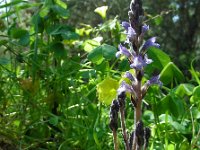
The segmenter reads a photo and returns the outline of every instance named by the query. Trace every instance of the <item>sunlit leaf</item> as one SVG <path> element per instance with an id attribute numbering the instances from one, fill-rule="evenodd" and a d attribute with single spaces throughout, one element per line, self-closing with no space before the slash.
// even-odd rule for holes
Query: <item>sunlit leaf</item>
<path id="1" fill-rule="evenodd" d="M 185 95 L 189 95 L 188 96 L 192 95 L 192 90 L 193 92 L 194 85 L 185 83 L 186 84 L 180 84 L 177 88 L 175 93 L 179 96 L 182 97 Z"/>
<path id="2" fill-rule="evenodd" d="M 119 86 L 118 81 L 115 80 L 109 77 L 105 79 L 97 85 L 98 98 L 99 100 L 100 101 L 108 105 L 111 104 L 112 100 L 116 98 L 117 90 Z"/>
<path id="3" fill-rule="evenodd" d="M 160 79 L 163 83 L 165 85 L 172 83 L 174 81 L 176 81 L 180 83 L 181 82 L 184 80 L 184 76 L 183 74 L 176 65 L 172 62 L 171 62 L 167 64 L 163 69 L 160 74 Z"/>
<path id="4" fill-rule="evenodd" d="M 99 14 L 103 19 L 106 18 L 106 14 L 108 7 L 109 6 L 102 6 L 97 8 L 93 11 Z"/>
<path id="5" fill-rule="evenodd" d="M 92 50 L 88 55 L 88 59 L 94 63 L 99 64 L 105 59 L 107 60 L 111 60 L 111 59 L 115 58 L 115 54 L 117 50 L 115 47 L 105 44 L 102 45 Z"/>

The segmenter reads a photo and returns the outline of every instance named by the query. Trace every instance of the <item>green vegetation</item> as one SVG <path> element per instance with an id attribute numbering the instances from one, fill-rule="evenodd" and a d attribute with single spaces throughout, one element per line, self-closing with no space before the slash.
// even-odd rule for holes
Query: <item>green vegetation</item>
<path id="1" fill-rule="evenodd" d="M 126 0 L 107 1 L 87 0 L 83 1 L 65 0 L 32 0 L 28 1 L 18 0 L 0 0 L 0 7 L 0 149 L 8 150 L 105 150 L 113 149 L 113 141 L 112 132 L 109 128 L 109 110 L 112 99 L 116 97 L 116 91 L 119 85 L 124 80 L 123 74 L 130 69 L 128 61 L 122 58 L 118 59 L 114 56 L 118 50 L 118 45 L 125 40 L 124 30 L 120 25 L 122 21 L 128 20 L 127 12 L 130 1 Z M 156 73 L 160 73 L 160 78 L 163 83 L 161 90 L 158 86 L 150 87 L 142 105 L 143 113 L 142 119 L 145 126 L 150 127 L 152 132 L 148 149 L 164 150 L 177 150 L 200 149 L 200 76 L 198 62 L 199 49 L 198 45 L 200 20 L 197 14 L 200 3 L 194 0 L 183 2 L 179 0 L 168 0 L 164 3 L 160 0 L 155 4 L 144 0 L 144 4 L 146 20 L 150 25 L 151 31 L 147 36 L 155 35 L 159 37 L 158 42 L 163 50 L 152 48 L 148 49 L 148 56 L 154 61 L 145 68 L 144 82 Z M 133 126 L 133 111 L 127 106 L 127 112 L 132 112 L 125 114 L 127 127 L 130 132 Z M 124 150 L 123 137 L 119 133 L 119 148 Z M 132 103 L 128 97 L 127 104 Z M 181 26 L 185 30 L 181 33 Z M 177 19 L 174 23 L 172 17 Z M 195 18 L 193 23 L 191 17 Z M 183 6 L 185 11 L 181 10 Z"/>

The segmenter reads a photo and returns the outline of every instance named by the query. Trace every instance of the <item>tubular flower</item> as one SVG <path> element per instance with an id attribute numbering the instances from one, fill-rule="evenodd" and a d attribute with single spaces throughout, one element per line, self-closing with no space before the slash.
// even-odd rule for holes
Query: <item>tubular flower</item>
<path id="1" fill-rule="evenodd" d="M 156 41 L 156 37 L 153 37 L 151 38 L 145 42 L 142 48 L 143 51 L 147 50 L 148 48 L 153 46 L 154 47 L 160 48 L 159 47 L 161 46 L 157 43 L 155 43 Z"/>
<path id="2" fill-rule="evenodd" d="M 130 57 L 131 55 L 131 54 L 126 47 L 125 47 L 120 44 L 119 47 L 118 45 L 119 51 L 116 53 L 116 57 L 119 58 L 122 54 L 126 56 L 126 57 Z"/>
<path id="3" fill-rule="evenodd" d="M 132 68 L 136 69 L 137 70 L 141 70 L 148 64 L 152 63 L 152 60 L 147 58 L 146 54 L 143 59 L 142 55 L 137 55 L 139 56 L 135 56 L 133 59 L 133 63 L 129 66 Z"/>
<path id="4" fill-rule="evenodd" d="M 153 77 L 149 80 L 148 80 L 146 84 L 149 86 L 154 84 L 158 84 L 161 88 L 162 85 L 162 82 L 160 80 L 160 75 L 158 75 Z"/>
<path id="5" fill-rule="evenodd" d="M 124 92 L 135 93 L 135 92 L 131 85 L 128 84 L 124 81 L 123 80 L 120 86 L 117 91 L 118 93 L 118 95 Z"/>
<path id="6" fill-rule="evenodd" d="M 144 35 L 149 29 L 149 25 L 146 25 L 146 24 L 142 26 L 142 31 L 141 35 L 144 36 Z"/>
<path id="7" fill-rule="evenodd" d="M 130 26 L 130 24 L 128 22 L 124 21 L 122 23 L 122 28 L 123 26 L 125 30 L 128 31 L 128 29 Z"/>
<path id="8" fill-rule="evenodd" d="M 132 81 L 136 81 L 136 78 L 128 71 L 127 70 L 124 76 L 125 77 Z"/>
<path id="9" fill-rule="evenodd" d="M 133 41 L 136 37 L 136 33 L 134 29 L 132 27 L 128 27 L 127 38 L 127 42 Z"/>

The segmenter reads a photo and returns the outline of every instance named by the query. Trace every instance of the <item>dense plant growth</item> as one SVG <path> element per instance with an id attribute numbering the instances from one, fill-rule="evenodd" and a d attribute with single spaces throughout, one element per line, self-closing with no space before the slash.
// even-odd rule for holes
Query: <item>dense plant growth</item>
<path id="1" fill-rule="evenodd" d="M 89 0 L 84 2 L 80 1 L 42 0 L 44 1 L 36 0 L 27 1 L 19 0 L 2 0 L 0 3 L 0 149 L 7 150 L 34 150 L 38 149 L 63 150 L 70 150 L 81 149 L 79 150 L 113 149 L 113 137 L 112 132 L 109 127 L 110 119 L 109 114 L 111 102 L 117 95 L 117 90 L 124 81 L 131 83 L 124 75 L 128 69 L 133 74 L 135 69 L 138 73 L 138 66 L 132 62 L 132 69 L 130 70 L 130 65 L 128 60 L 123 58 L 116 58 L 115 55 L 118 51 L 118 45 L 126 40 L 123 27 L 121 27 L 122 20 L 129 20 L 124 18 L 125 11 L 120 12 L 122 5 L 126 11 L 130 1 L 126 0 L 123 2 L 119 0 L 111 2 L 99 1 L 96 3 Z M 155 47 L 149 47 L 147 52 L 148 60 L 144 54 L 146 62 L 152 60 L 152 63 L 145 65 L 145 70 L 142 74 L 141 84 L 149 83 L 152 76 L 160 74 L 160 79 L 163 84 L 161 89 L 159 86 L 150 86 L 146 94 L 143 98 L 143 104 L 141 105 L 142 115 L 141 120 L 144 126 L 148 126 L 151 130 L 151 136 L 149 140 L 148 149 L 164 149 L 168 150 L 179 149 L 184 150 L 200 148 L 200 126 L 199 122 L 200 116 L 200 76 L 199 72 L 196 68 L 198 59 L 192 58 L 187 68 L 175 65 L 171 59 L 164 51 L 172 51 L 169 43 L 163 51 Z M 162 22 L 167 15 L 154 14 L 149 6 L 150 2 L 144 1 L 144 6 L 145 10 L 143 23 L 155 24 L 148 20 L 156 21 L 159 30 L 154 30 L 153 25 L 151 31 L 144 34 L 144 39 L 149 39 L 155 32 L 161 45 L 165 45 L 164 43 L 167 38 L 158 38 L 166 32 Z M 128 93 L 124 110 L 126 129 L 131 132 L 134 128 L 133 120 L 134 112 L 131 103 L 131 97 Z M 118 149 L 124 149 L 123 136 L 118 133 Z M 119 47 L 122 53 L 125 48 L 125 45 Z M 148 14 L 160 16 L 153 18 Z M 158 18 L 162 18 L 159 25 Z M 179 51 L 180 56 L 185 54 Z M 140 35 L 141 30 L 135 34 Z M 84 8 L 79 8 L 82 3 Z M 188 4 L 188 8 L 194 6 Z M 180 68 L 184 69 L 184 74 Z M 123 129 L 118 128 L 119 132 Z M 175 4 L 179 2 L 174 0 Z M 188 70 L 186 76 L 185 70 Z M 127 42 L 131 42 L 129 38 Z M 140 24 L 140 27 L 145 24 Z"/>

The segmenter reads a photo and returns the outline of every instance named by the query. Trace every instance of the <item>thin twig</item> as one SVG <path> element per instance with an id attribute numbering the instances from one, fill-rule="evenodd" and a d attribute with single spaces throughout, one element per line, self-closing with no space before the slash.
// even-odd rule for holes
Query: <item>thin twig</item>
<path id="1" fill-rule="evenodd" d="M 121 123 L 122 131 L 125 144 L 126 148 L 126 150 L 130 150 L 128 140 L 128 136 L 126 130 L 125 121 L 124 108 L 122 107 L 120 107 L 120 111 Z"/>

